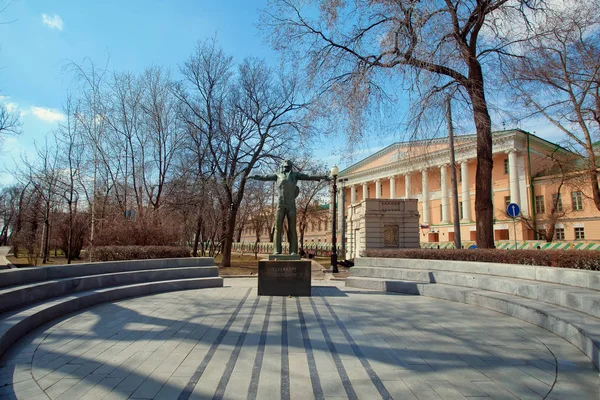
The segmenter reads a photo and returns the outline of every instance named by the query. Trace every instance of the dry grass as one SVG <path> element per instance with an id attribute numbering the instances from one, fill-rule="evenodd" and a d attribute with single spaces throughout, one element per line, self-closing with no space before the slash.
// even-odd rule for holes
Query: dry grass
<path id="1" fill-rule="evenodd" d="M 258 261 L 267 257 L 260 254 L 255 258 L 254 254 L 246 254 L 242 255 L 233 253 L 231 257 L 231 267 L 227 268 L 222 268 L 222 255 L 215 256 L 215 262 L 219 267 L 219 273 L 221 276 L 242 275 L 258 275 Z"/>
<path id="2" fill-rule="evenodd" d="M 28 257 L 15 257 L 11 255 L 7 257 L 9 262 L 14 265 L 18 268 L 27 267 L 32 267 L 33 265 L 29 263 Z M 38 259 L 38 263 L 37 266 L 63 265 L 67 265 L 67 258 L 59 255 L 60 256 L 50 256 L 49 261 L 44 264 L 41 263 L 41 259 Z M 71 263 L 75 264 L 88 262 L 88 260 L 82 259 L 72 260 Z"/>

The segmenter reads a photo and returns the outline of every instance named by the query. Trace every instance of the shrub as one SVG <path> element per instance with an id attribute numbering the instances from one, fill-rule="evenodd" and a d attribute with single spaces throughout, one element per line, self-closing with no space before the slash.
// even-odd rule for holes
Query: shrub
<path id="1" fill-rule="evenodd" d="M 190 250 L 188 247 L 180 246 L 102 246 L 94 248 L 94 260 L 99 261 L 139 260 L 144 259 L 175 258 L 190 257 Z"/>
<path id="2" fill-rule="evenodd" d="M 552 250 L 510 250 L 488 249 L 373 249 L 364 251 L 364 256 L 369 257 L 394 258 L 427 259 L 486 262 L 545 266 L 600 271 L 600 252 L 594 251 Z"/>

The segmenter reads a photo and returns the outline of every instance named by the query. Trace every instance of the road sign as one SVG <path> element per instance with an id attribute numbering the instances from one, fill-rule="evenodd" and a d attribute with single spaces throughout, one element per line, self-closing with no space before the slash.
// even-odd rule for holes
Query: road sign
<path id="1" fill-rule="evenodd" d="M 510 203 L 507 207 L 507 214 L 512 218 L 516 218 L 520 213 L 520 209 L 518 204 L 514 203 Z"/>

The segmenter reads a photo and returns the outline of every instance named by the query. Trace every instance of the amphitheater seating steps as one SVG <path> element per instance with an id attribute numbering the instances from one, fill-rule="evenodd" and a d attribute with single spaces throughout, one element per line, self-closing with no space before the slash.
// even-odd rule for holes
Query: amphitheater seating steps
<path id="1" fill-rule="evenodd" d="M 223 281 L 212 258 L 187 258 L 179 259 L 148 260 L 55 266 L 4 271 L 0 271 L 0 356 L 4 353 L 12 344 L 31 331 L 45 323 L 62 316 L 97 304 L 121 299 L 171 291 L 219 287 L 223 287 Z"/>
<path id="2" fill-rule="evenodd" d="M 594 286 L 600 273 L 591 271 L 566 271 L 562 270 L 546 271 L 541 267 L 522 266 L 506 265 L 506 275 L 502 275 L 503 265 L 462 262 L 435 262 L 431 263 L 427 260 L 411 260 L 389 259 L 387 267 L 385 259 L 357 259 L 357 264 L 351 271 L 351 276 L 346 279 L 346 286 L 350 287 L 409 294 L 416 294 L 474 305 L 507 314 L 544 328 L 562 337 L 580 349 L 600 368 L 600 286 Z M 571 284 L 559 284 L 561 277 Z"/>

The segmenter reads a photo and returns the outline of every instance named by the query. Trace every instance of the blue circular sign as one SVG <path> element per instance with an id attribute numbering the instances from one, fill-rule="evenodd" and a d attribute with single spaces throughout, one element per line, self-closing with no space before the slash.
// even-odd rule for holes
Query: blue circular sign
<path id="1" fill-rule="evenodd" d="M 507 207 L 507 214 L 512 218 L 516 218 L 520 213 L 520 208 L 518 204 L 514 203 L 510 203 Z"/>

